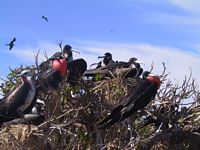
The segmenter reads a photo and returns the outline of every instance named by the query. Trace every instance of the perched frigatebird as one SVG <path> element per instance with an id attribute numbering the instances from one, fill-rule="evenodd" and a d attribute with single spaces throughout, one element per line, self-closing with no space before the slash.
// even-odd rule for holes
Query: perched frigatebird
<path id="1" fill-rule="evenodd" d="M 108 52 L 107 52 L 103 55 L 105 56 L 98 56 L 98 58 L 103 58 L 103 63 L 106 65 L 112 64 L 116 62 L 114 60 L 113 62 L 112 55 L 112 54 Z"/>
<path id="2" fill-rule="evenodd" d="M 108 128 L 114 124 L 122 121 L 128 117 L 135 113 L 139 110 L 144 109 L 149 103 L 149 102 L 155 98 L 158 88 L 159 90 L 160 84 L 160 78 L 157 76 L 150 74 L 150 72 L 146 71 L 143 74 L 143 80 L 138 86 L 136 89 L 123 98 L 117 107 L 113 109 L 109 116 L 108 116 L 99 123 L 97 124 L 98 128 Z"/>
<path id="3" fill-rule="evenodd" d="M 18 116 L 16 115 L 22 116 L 26 110 L 32 103 L 35 97 L 36 91 L 35 87 L 32 81 L 32 75 L 30 71 L 26 70 L 25 70 L 20 73 L 21 74 L 16 75 L 16 77 L 21 77 L 21 79 L 22 83 L 13 91 L 9 93 L 3 98 L 0 101 L 0 117 L 4 117 L 0 119 L 0 122 L 3 122 L 3 119 L 8 119 L 5 117 L 13 116 L 11 115 Z"/>
<path id="4" fill-rule="evenodd" d="M 15 36 L 11 42 L 10 40 L 10 43 L 5 45 L 9 46 L 9 50 L 11 50 L 13 48 L 14 44 L 14 43 L 16 40 Z"/>
<path id="5" fill-rule="evenodd" d="M 137 63 L 137 58 L 133 57 L 131 58 L 130 58 L 128 62 L 118 61 L 114 63 L 109 63 L 108 65 L 100 67 L 95 68 L 97 69 L 93 69 L 87 70 L 84 74 L 84 76 L 89 77 L 94 77 L 95 75 L 99 75 L 103 77 L 109 77 L 111 78 L 119 76 L 123 76 L 127 78 L 130 77 L 138 77 L 142 74 L 143 70 L 140 65 L 138 61 Z"/>
<path id="6" fill-rule="evenodd" d="M 142 62 L 138 62 L 137 58 L 133 57 L 131 58 L 130 58 L 128 62 L 118 62 L 119 67 L 121 64 L 121 68 L 131 68 L 130 71 L 128 71 L 125 75 L 125 77 L 138 77 L 142 74 L 143 70 L 143 68 L 141 68 L 140 63 Z"/>
<path id="7" fill-rule="evenodd" d="M 41 19 L 43 19 L 47 22 L 48 22 L 48 18 L 44 16 L 42 16 Z"/>
<path id="8" fill-rule="evenodd" d="M 72 49 L 73 48 L 69 45 L 65 45 L 62 51 L 63 52 L 59 52 L 55 53 L 52 57 L 51 56 L 47 62 L 50 62 L 50 64 L 48 68 L 48 70 L 44 70 L 41 75 L 42 80 L 41 82 L 44 86 L 48 87 L 49 86 L 55 88 L 57 88 L 59 84 L 62 80 L 63 78 L 67 77 L 67 83 L 68 81 L 71 85 L 75 85 L 76 84 L 78 79 L 82 76 L 85 71 L 86 71 L 87 65 L 86 61 L 83 59 L 79 59 L 73 60 L 73 57 L 72 52 L 78 52 Z M 39 66 L 42 71 L 42 67 L 43 68 L 46 63 L 44 63 Z"/>

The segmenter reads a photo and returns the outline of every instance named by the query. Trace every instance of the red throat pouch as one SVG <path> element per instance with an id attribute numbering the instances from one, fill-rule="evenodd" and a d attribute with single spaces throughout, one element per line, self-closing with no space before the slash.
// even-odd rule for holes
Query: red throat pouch
<path id="1" fill-rule="evenodd" d="M 147 80 L 152 83 L 156 83 L 156 84 L 159 90 L 160 86 L 161 82 L 160 83 L 160 78 L 157 76 L 147 76 Z"/>
<path id="2" fill-rule="evenodd" d="M 67 69 L 67 63 L 65 59 L 61 59 L 57 60 L 54 60 L 52 65 L 54 69 L 55 69 L 59 71 L 62 77 L 64 77 L 66 75 Z"/>

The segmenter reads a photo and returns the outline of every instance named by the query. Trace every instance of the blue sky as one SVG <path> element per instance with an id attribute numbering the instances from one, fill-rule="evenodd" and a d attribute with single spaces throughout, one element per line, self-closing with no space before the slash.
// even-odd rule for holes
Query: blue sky
<path id="1" fill-rule="evenodd" d="M 58 43 L 62 38 L 63 44 L 68 44 L 82 53 L 80 55 L 74 54 L 75 58 L 83 57 L 88 63 L 88 67 L 91 63 L 98 62 L 97 56 L 103 54 L 108 51 L 112 53 L 115 60 L 127 60 L 131 57 L 136 57 L 146 64 L 142 66 L 147 70 L 150 69 L 151 63 L 154 62 L 154 71 L 157 75 L 162 72 L 162 62 L 165 62 L 168 72 L 171 72 L 170 77 L 174 79 L 182 80 L 184 76 L 189 74 L 189 67 L 192 67 L 194 77 L 195 77 L 199 83 L 200 77 L 199 78 L 200 71 L 199 67 L 200 63 L 200 3 L 195 0 L 104 0 L 1 0 L 0 3 L 0 68 L 0 77 L 5 77 L 9 71 L 8 67 L 14 68 L 20 65 L 30 65 L 35 63 L 34 56 L 40 48 L 40 61 L 45 60 L 43 56 L 45 50 L 49 56 L 59 50 Z M 6 45 L 13 37 L 17 38 L 15 47 L 10 52 Z M 49 23 L 41 19 L 42 14 L 49 18 Z"/>

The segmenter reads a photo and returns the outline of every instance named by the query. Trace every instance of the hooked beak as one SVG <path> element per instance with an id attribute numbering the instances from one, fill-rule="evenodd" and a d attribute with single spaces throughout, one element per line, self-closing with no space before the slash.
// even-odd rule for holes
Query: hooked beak
<path id="1" fill-rule="evenodd" d="M 144 65 L 146 64 L 142 61 L 140 61 L 136 60 L 135 62 L 140 64 L 144 64 Z"/>
<path id="2" fill-rule="evenodd" d="M 98 56 L 98 60 L 100 58 L 105 58 L 105 56 Z"/>
<path id="3" fill-rule="evenodd" d="M 80 54 L 80 52 L 73 49 L 70 51 Z"/>
<path id="4" fill-rule="evenodd" d="M 17 74 L 13 77 L 22 77 L 24 75 L 20 73 L 21 74 Z"/>
<path id="5" fill-rule="evenodd" d="M 155 75 L 150 73 L 149 75 L 148 73 L 148 76 L 155 77 Z"/>

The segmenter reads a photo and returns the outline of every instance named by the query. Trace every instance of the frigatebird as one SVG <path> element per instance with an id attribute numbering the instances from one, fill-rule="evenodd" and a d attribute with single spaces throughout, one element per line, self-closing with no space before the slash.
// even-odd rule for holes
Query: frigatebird
<path id="1" fill-rule="evenodd" d="M 16 40 L 15 36 L 11 42 L 10 40 L 10 43 L 5 45 L 9 46 L 9 50 L 11 50 L 13 48 L 14 44 L 14 43 Z"/>
<path id="2" fill-rule="evenodd" d="M 123 97 L 117 107 L 113 109 L 109 116 L 108 116 L 99 123 L 98 123 L 97 127 L 100 128 L 105 129 L 103 128 L 108 128 L 118 122 L 120 122 L 135 113 L 139 110 L 144 109 L 149 103 L 149 102 L 155 98 L 158 88 L 159 90 L 160 84 L 160 78 L 157 76 L 150 74 L 150 72 L 146 71 L 143 74 L 143 79 L 142 81 L 135 90 L 127 94 L 127 96 Z"/>
<path id="3" fill-rule="evenodd" d="M 143 70 L 143 68 L 141 68 L 140 63 L 142 62 L 138 62 L 137 58 L 133 57 L 131 58 L 130 58 L 128 62 L 118 62 L 118 66 L 122 65 L 120 66 L 123 68 L 127 68 L 125 67 L 130 68 L 131 68 L 129 72 L 124 76 L 127 77 L 138 77 L 142 74 Z"/>
<path id="4" fill-rule="evenodd" d="M 73 57 L 72 52 L 78 52 L 72 49 L 73 48 L 69 45 L 65 45 L 62 51 L 63 52 L 58 52 L 53 55 L 53 56 L 49 58 L 47 62 L 50 62 L 51 64 L 49 68 L 43 72 L 42 73 L 41 78 L 42 76 L 42 80 L 41 82 L 44 86 L 49 87 L 49 86 L 54 88 L 54 89 L 58 87 L 59 83 L 61 82 L 63 78 L 67 77 L 67 82 L 69 82 L 73 87 L 78 82 L 77 80 L 81 77 L 86 70 L 87 66 L 87 64 L 85 60 L 83 59 L 79 59 L 73 60 Z M 46 66 L 42 65 L 47 63 L 44 63 L 39 66 L 41 70 Z"/>
<path id="5" fill-rule="evenodd" d="M 21 79 L 22 83 L 15 89 L 9 93 L 3 98 L 0 101 L 0 113 L 1 117 L 5 118 L 13 115 L 17 115 L 22 116 L 26 110 L 31 104 L 35 97 L 36 91 L 35 87 L 32 81 L 32 75 L 30 71 L 26 70 L 25 70 L 20 73 L 21 74 L 16 75 L 16 77 L 21 77 Z M 3 121 L 1 118 L 1 122 Z"/>
<path id="6" fill-rule="evenodd" d="M 84 76 L 89 77 L 93 77 L 98 74 L 99 75 L 101 75 L 103 77 L 109 77 L 111 78 L 119 76 L 123 76 L 127 78 L 130 77 L 138 77 L 142 74 L 143 70 L 140 65 L 138 61 L 137 63 L 137 58 L 133 57 L 131 58 L 130 58 L 128 62 L 118 61 L 114 63 L 109 63 L 108 65 L 100 67 L 95 68 L 97 69 L 93 69 L 87 70 L 84 74 Z M 100 66 L 99 64 L 98 66 Z"/>
<path id="7" fill-rule="evenodd" d="M 48 22 L 48 18 L 44 16 L 42 16 L 41 19 L 43 19 L 47 22 Z"/>
<path id="8" fill-rule="evenodd" d="M 115 63 L 115 61 L 113 61 L 112 56 L 112 54 L 108 52 L 107 52 L 103 55 L 105 56 L 98 56 L 98 58 L 103 58 L 103 62 L 105 65 L 109 65 Z"/>

